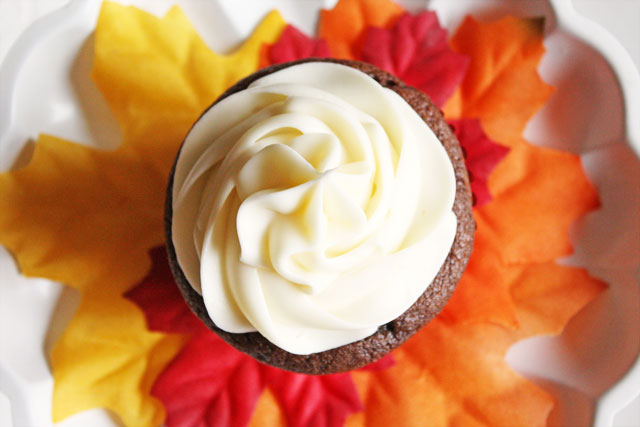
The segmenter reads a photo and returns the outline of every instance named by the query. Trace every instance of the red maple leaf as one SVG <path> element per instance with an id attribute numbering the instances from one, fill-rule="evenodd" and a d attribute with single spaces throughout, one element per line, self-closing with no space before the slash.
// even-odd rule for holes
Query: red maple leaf
<path id="1" fill-rule="evenodd" d="M 138 305 L 144 311 L 148 329 L 152 331 L 171 333 L 191 334 L 199 330 L 202 324 L 195 316 L 184 301 L 171 273 L 167 258 L 165 246 L 150 249 L 149 253 L 152 260 L 152 268 L 142 282 L 137 285 L 127 292 L 124 296 Z"/>
<path id="2" fill-rule="evenodd" d="M 372 371 L 372 372 L 385 370 L 395 365 L 396 361 L 391 353 L 380 359 L 361 368 L 359 370 L 368 371 Z"/>
<path id="3" fill-rule="evenodd" d="M 287 25 L 277 42 L 267 48 L 267 59 L 270 64 L 276 64 L 312 57 L 330 57 L 331 55 L 328 44 L 325 40 L 312 38 L 306 35 L 292 25 Z"/>
<path id="4" fill-rule="evenodd" d="M 161 400 L 167 412 L 166 425 L 171 426 L 244 426 L 248 424 L 258 399 L 264 388 L 264 384 L 261 365 L 248 356 L 233 349 L 215 334 L 201 327 L 199 333 L 192 337 L 186 346 L 157 379 L 152 389 L 152 395 Z"/>
<path id="5" fill-rule="evenodd" d="M 330 426 L 343 425 L 349 413 L 363 411 L 363 406 L 350 373 L 315 376 L 294 373 L 272 368 L 265 367 L 267 383 L 279 400 L 289 426 Z"/>
<path id="6" fill-rule="evenodd" d="M 202 324 L 189 309 L 177 288 L 170 271 L 164 246 L 150 251 L 153 264 L 152 269 L 145 279 L 125 295 L 143 310 L 150 330 L 173 333 L 188 333 L 193 335 L 179 354 L 159 376 L 152 388 L 152 394 L 161 400 L 167 412 L 166 425 L 171 426 L 207 426 L 226 425 L 243 426 L 248 424 L 257 402 L 265 387 L 270 387 L 279 402 L 290 426 L 326 426 L 344 423 L 348 415 L 364 409 L 350 373 L 319 376 L 311 376 L 289 372 L 265 365 L 233 348 Z M 390 356 L 362 369 L 375 370 L 385 369 L 395 363 Z"/>
<path id="7" fill-rule="evenodd" d="M 417 87 L 428 95 L 438 107 L 442 107 L 462 81 L 465 74 L 469 61 L 466 56 L 457 53 L 450 49 L 446 30 L 440 26 L 436 14 L 430 11 L 426 11 L 415 15 L 406 13 L 399 18 L 393 28 L 389 29 L 371 27 L 367 30 L 361 55 L 363 60 L 386 70 L 395 75 L 408 84 Z"/>
<path id="8" fill-rule="evenodd" d="M 469 174 L 474 201 L 476 206 L 481 206 L 489 202 L 492 198 L 491 194 L 488 187 L 488 179 L 490 174 L 497 165 L 509 152 L 509 148 L 496 143 L 489 138 L 484 132 L 478 119 L 461 119 L 449 121 L 465 153 L 465 161 Z"/>

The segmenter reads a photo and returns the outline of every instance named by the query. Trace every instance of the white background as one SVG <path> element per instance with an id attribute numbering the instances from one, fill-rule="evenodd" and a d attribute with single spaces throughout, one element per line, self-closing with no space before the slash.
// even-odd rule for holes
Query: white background
<path id="1" fill-rule="evenodd" d="M 603 26 L 619 40 L 631 55 L 637 67 L 640 68 L 640 0 L 573 0 L 574 7 L 585 16 L 597 22 Z M 0 0 L 0 62 L 4 57 L 8 49 L 20 32 L 35 19 L 66 4 L 69 0 Z"/>

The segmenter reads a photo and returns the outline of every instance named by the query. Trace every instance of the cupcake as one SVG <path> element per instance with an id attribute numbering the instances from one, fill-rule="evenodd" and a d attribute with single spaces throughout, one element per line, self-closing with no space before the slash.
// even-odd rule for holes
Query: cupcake
<path id="1" fill-rule="evenodd" d="M 461 146 L 438 110 L 424 94 L 372 65 L 354 61 L 309 59 L 269 67 L 251 75 L 230 88 L 199 118 L 182 144 L 171 173 L 167 193 L 165 224 L 170 264 L 177 283 L 190 308 L 210 328 L 231 345 L 262 362 L 291 371 L 312 374 L 326 374 L 347 371 L 372 363 L 403 343 L 441 311 L 458 283 L 472 250 L 475 226 L 472 215 L 472 199 Z"/>

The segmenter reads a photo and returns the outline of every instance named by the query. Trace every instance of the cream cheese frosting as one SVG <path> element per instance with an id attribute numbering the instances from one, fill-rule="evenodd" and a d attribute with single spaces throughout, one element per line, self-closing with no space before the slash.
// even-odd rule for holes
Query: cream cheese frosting
<path id="1" fill-rule="evenodd" d="M 260 332 L 269 341 L 292 354 L 312 354 L 361 340 L 406 311 L 430 285 L 448 255 L 456 234 L 457 220 L 452 210 L 456 191 L 455 171 L 441 143 L 419 115 L 395 92 L 382 86 L 366 74 L 344 65 L 325 62 L 313 62 L 290 66 L 254 81 L 246 90 L 236 92 L 213 106 L 197 122 L 183 144 L 174 172 L 172 236 L 178 262 L 192 288 L 201 294 L 210 317 L 219 328 L 232 333 Z"/>

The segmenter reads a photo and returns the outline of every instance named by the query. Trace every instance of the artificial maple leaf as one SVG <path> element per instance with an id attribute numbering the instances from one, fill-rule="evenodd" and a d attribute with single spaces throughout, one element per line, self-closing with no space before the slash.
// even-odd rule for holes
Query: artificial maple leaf
<path id="1" fill-rule="evenodd" d="M 172 159 L 189 126 L 217 95 L 236 80 L 255 70 L 260 46 L 275 41 L 285 24 L 277 14 L 270 14 L 243 47 L 231 56 L 216 56 L 203 43 L 179 9 L 173 7 L 162 20 L 136 9 L 105 2 L 101 10 L 95 37 L 95 60 L 93 76 L 122 127 L 124 140 L 121 146 L 110 152 L 89 148 L 47 136 L 38 139 L 32 160 L 25 168 L 0 175 L 0 198 L 6 203 L 0 213 L 0 242 L 11 249 L 24 275 L 50 278 L 82 291 L 82 301 L 72 320 L 52 351 L 51 360 L 54 379 L 53 416 L 54 421 L 89 408 L 104 407 L 113 410 L 127 425 L 157 425 L 163 421 L 164 409 L 149 393 L 155 378 L 184 343 L 181 337 L 148 332 L 141 311 L 121 297 L 123 292 L 143 277 L 150 265 L 146 250 L 163 242 L 163 210 L 165 187 Z"/>
<path id="2" fill-rule="evenodd" d="M 394 353 L 397 364 L 389 370 L 371 375 L 361 373 L 354 375 L 365 404 L 365 412 L 351 418 L 349 425 L 387 425 L 391 422 L 403 425 L 423 425 L 426 419 L 429 425 L 544 425 L 554 401 L 544 392 L 511 370 L 505 360 L 506 351 L 514 342 L 534 334 L 559 333 L 572 316 L 602 290 L 602 284 L 579 269 L 561 268 L 554 264 L 515 266 L 506 271 L 514 297 L 512 304 L 516 308 L 517 327 L 506 327 L 493 323 L 466 318 L 465 308 L 452 299 L 444 310 L 457 313 L 458 319 L 443 313 Z M 490 287 L 481 299 L 491 299 Z M 466 286 L 461 281 L 459 288 Z M 581 286 L 574 286 L 577 280 Z"/>
<path id="3" fill-rule="evenodd" d="M 239 80 L 257 69 L 262 44 L 272 44 L 278 39 L 286 24 L 276 11 L 269 13 L 244 43 L 234 52 L 228 55 L 218 55 L 211 51 L 195 31 L 190 22 L 178 7 L 174 7 L 161 19 L 133 7 L 126 7 L 105 1 L 100 14 L 95 34 L 95 58 L 92 76 L 123 129 L 125 147 L 129 141 L 141 155 L 146 155 L 148 163 L 155 164 L 163 179 L 167 176 L 178 147 L 186 132 L 203 111 L 225 90 Z M 148 191 L 157 192 L 162 189 L 154 187 Z"/>
<path id="4" fill-rule="evenodd" d="M 475 206 L 479 207 L 489 202 L 492 197 L 487 185 L 489 176 L 496 166 L 507 154 L 510 149 L 496 143 L 487 137 L 483 131 L 479 120 L 475 119 L 460 119 L 449 122 L 453 129 L 465 153 L 465 162 L 469 175 Z"/>
<path id="5" fill-rule="evenodd" d="M 317 427 L 324 427 L 342 425 L 349 414 L 361 411 L 363 407 L 350 373 L 346 373 L 316 376 L 299 374 L 271 368 L 266 370 L 266 376 L 269 387 L 277 396 L 289 426 L 294 427 L 312 426 Z"/>
<path id="6" fill-rule="evenodd" d="M 247 425 L 264 386 L 262 366 L 252 358 L 232 348 L 217 335 L 201 326 L 200 332 L 195 335 L 177 357 L 160 375 L 153 387 L 153 395 L 158 397 L 164 405 L 167 412 L 166 426 L 196 426 L 200 425 L 215 426 L 242 426 Z"/>
<path id="7" fill-rule="evenodd" d="M 314 57 L 322 58 L 331 56 L 327 42 L 322 39 L 314 39 L 306 35 L 292 25 L 287 25 L 277 42 L 267 48 L 266 55 L 266 64 L 276 64 L 293 61 L 300 59 Z"/>
<path id="8" fill-rule="evenodd" d="M 367 365 L 359 369 L 365 371 L 375 371 L 384 370 L 394 366 L 396 362 L 392 354 L 387 354 L 387 355 L 378 360 Z"/>
<path id="9" fill-rule="evenodd" d="M 440 319 L 435 319 L 395 353 L 399 364 L 390 370 L 377 374 L 363 397 L 366 409 L 363 419 L 365 425 L 384 426 L 389 424 L 442 426 L 453 425 L 544 425 L 547 416 L 553 405 L 552 399 L 545 393 L 511 370 L 504 359 L 504 354 L 512 342 L 512 332 L 495 325 L 481 324 L 447 323 Z"/>
<path id="10" fill-rule="evenodd" d="M 452 297 L 439 316 L 446 319 L 451 323 L 486 323 L 500 325 L 506 328 L 513 329 L 518 327 L 517 311 L 510 292 L 508 278 L 503 273 L 503 264 L 499 262 L 496 248 L 489 245 L 484 244 L 483 235 L 484 229 L 477 229 L 474 239 L 474 250 L 463 275 Z M 453 309 L 447 309 L 448 305 Z"/>
<path id="11" fill-rule="evenodd" d="M 595 189 L 585 176 L 579 156 L 570 153 L 534 146 L 523 141 L 511 147 L 510 153 L 496 169 L 489 179 L 489 187 L 495 199 L 477 211 L 476 220 L 478 224 L 486 225 L 486 238 L 491 240 L 494 245 L 501 247 L 501 259 L 506 263 L 548 262 L 572 254 L 572 244 L 566 231 L 576 220 L 599 206 L 599 200 Z"/>
<path id="12" fill-rule="evenodd" d="M 537 71 L 537 65 L 545 51 L 544 45 L 540 41 L 543 34 L 543 20 L 538 18 L 534 19 L 521 19 L 514 17 L 506 17 L 492 23 L 482 23 L 468 15 L 451 40 L 451 47 L 457 52 L 470 58 L 470 65 L 458 92 L 446 105 L 444 111 L 447 119 L 466 117 L 480 119 L 484 129 L 491 139 L 510 146 L 519 140 L 527 122 L 545 103 L 553 92 L 553 88 L 543 82 Z M 486 49 L 494 49 L 497 55 L 486 55 Z"/>
<path id="13" fill-rule="evenodd" d="M 152 213 L 153 206 L 162 206 L 160 194 L 141 192 L 135 182 L 163 184 L 156 180 L 154 171 L 138 167 L 141 161 L 131 152 L 109 152 L 99 151 L 47 136 L 40 136 L 30 163 L 23 169 L 0 175 L 0 197 L 6 203 L 0 213 L 0 241 L 13 252 L 24 275 L 51 278 L 83 291 L 83 298 L 72 320 L 50 354 L 54 377 L 53 418 L 59 420 L 76 412 L 98 406 L 108 408 L 119 414 L 125 423 L 155 424 L 162 421 L 163 410 L 159 402 L 149 396 L 150 387 L 156 375 L 180 348 L 182 340 L 148 332 L 141 314 L 134 306 L 121 298 L 119 294 L 142 276 L 149 264 L 144 247 L 162 239 L 162 219 Z M 109 393 L 109 384 L 118 384 L 118 394 Z M 83 366 L 84 374 L 78 375 L 77 368 Z"/>
<path id="14" fill-rule="evenodd" d="M 466 57 L 450 49 L 446 30 L 440 26 L 436 14 L 430 11 L 425 11 L 415 15 L 404 13 L 390 29 L 371 27 L 366 31 L 361 54 L 362 60 L 369 62 L 397 76 L 406 83 L 419 89 L 426 93 L 438 107 L 442 107 L 462 81 L 469 61 Z"/>
<path id="15" fill-rule="evenodd" d="M 267 387 L 273 392 L 290 426 L 324 426 L 342 424 L 349 414 L 363 408 L 350 374 L 340 374 L 321 376 L 311 376 L 289 372 L 264 365 L 228 345 L 219 336 L 205 328 L 202 322 L 189 309 L 176 286 L 170 271 L 164 246 L 150 251 L 153 262 L 153 266 L 147 277 L 125 295 L 144 311 L 149 328 L 154 331 L 187 333 L 191 335 L 187 345 L 160 375 L 153 387 L 152 394 L 160 399 L 167 412 L 166 425 L 171 426 L 200 425 L 247 425 L 260 396 Z M 366 369 L 378 371 L 386 369 L 394 364 L 393 360 L 386 358 Z"/>
<path id="16" fill-rule="evenodd" d="M 147 277 L 127 293 L 126 297 L 136 303 L 144 312 L 149 329 L 154 331 L 189 334 L 189 341 L 179 354 L 160 375 L 153 386 L 152 394 L 162 401 L 167 413 L 166 426 L 235 425 L 242 426 L 248 423 L 256 403 L 264 387 L 262 366 L 250 357 L 232 348 L 218 336 L 206 328 L 187 306 L 176 285 L 169 267 L 165 248 L 161 246 L 149 251 L 153 262 L 152 268 Z"/>
<path id="17" fill-rule="evenodd" d="M 270 426 L 275 427 L 279 426 L 283 427 L 287 426 L 285 418 L 278 402 L 272 391 L 268 388 L 266 388 L 259 399 L 249 424 L 250 427 L 255 427 Z"/>
<path id="18" fill-rule="evenodd" d="M 390 28 L 404 12 L 400 6 L 389 0 L 339 0 L 333 9 L 321 11 L 318 34 L 321 39 L 327 40 L 330 50 L 334 57 L 345 59 L 359 59 L 365 32 L 369 27 Z"/>
<path id="19" fill-rule="evenodd" d="M 559 265 L 553 261 L 546 263 L 533 263 L 526 265 L 511 265 L 505 268 L 505 273 L 509 278 L 509 288 L 517 313 L 519 327 L 518 331 L 520 339 L 538 335 L 555 335 L 561 333 L 571 318 L 607 287 L 605 283 L 590 276 L 585 269 Z"/>

